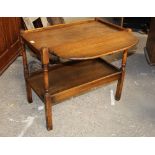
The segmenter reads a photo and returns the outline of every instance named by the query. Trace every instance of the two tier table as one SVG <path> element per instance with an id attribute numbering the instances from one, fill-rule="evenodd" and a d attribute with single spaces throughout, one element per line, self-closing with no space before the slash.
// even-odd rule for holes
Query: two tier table
<path id="1" fill-rule="evenodd" d="M 127 57 L 127 53 L 128 49 L 135 45 L 138 41 L 136 37 L 132 33 L 130 29 L 126 29 L 112 24 L 104 21 L 99 18 L 95 18 L 94 20 L 90 20 L 71 23 L 67 24 L 63 24 L 30 30 L 25 31 L 21 33 L 21 41 L 23 45 L 22 52 L 24 71 L 24 75 L 26 84 L 27 96 L 28 102 L 32 103 L 32 90 L 38 95 L 45 105 L 45 111 L 47 130 L 51 130 L 53 128 L 52 121 L 52 105 L 60 102 L 70 97 L 87 91 L 98 86 L 117 80 L 118 81 L 115 98 L 116 100 L 120 99 L 122 90 L 125 73 L 125 68 Z M 42 63 L 42 69 L 30 74 L 28 67 L 26 53 L 24 44 L 26 45 L 34 52 L 35 52 L 40 59 Z M 118 52 L 123 52 L 122 63 L 121 67 L 118 68 L 104 60 L 100 58 L 100 57 Z M 53 54 L 62 59 L 69 60 L 69 61 L 55 65 L 49 65 L 49 53 Z"/>

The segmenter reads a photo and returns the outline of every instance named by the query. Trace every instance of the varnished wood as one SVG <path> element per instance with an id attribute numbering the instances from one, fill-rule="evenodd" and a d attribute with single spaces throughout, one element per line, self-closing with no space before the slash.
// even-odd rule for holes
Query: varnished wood
<path id="1" fill-rule="evenodd" d="M 41 59 L 43 65 L 43 69 L 34 73 L 30 75 L 28 79 L 28 83 L 38 96 L 43 100 L 45 104 L 46 120 L 47 128 L 48 130 L 52 129 L 52 105 L 64 100 L 72 96 L 78 95 L 79 93 L 83 93 L 91 89 L 99 86 L 113 81 L 118 80 L 116 95 L 116 99 L 119 100 L 120 99 L 122 90 L 125 73 L 125 68 L 127 56 L 127 49 L 131 47 L 136 44 L 138 40 L 134 37 L 130 29 L 125 29 L 121 27 L 105 22 L 99 19 L 91 20 L 67 24 L 60 24 L 55 26 L 51 26 L 46 28 L 41 28 L 34 30 L 22 32 L 22 37 L 26 45 L 28 45 Z M 124 51 L 123 56 L 121 70 L 98 57 L 105 55 L 111 54 L 113 53 L 123 51 Z M 72 61 L 56 65 L 49 67 L 49 53 L 52 53 L 56 55 L 61 58 L 71 59 Z"/>
<path id="2" fill-rule="evenodd" d="M 28 102 L 31 103 L 33 102 L 32 97 L 32 91 L 30 86 L 28 82 L 29 74 L 29 70 L 28 66 L 26 53 L 25 46 L 22 40 L 22 38 L 19 40 L 21 40 L 22 48 L 21 52 L 23 60 L 24 74 L 26 86 L 27 98 Z"/>
<path id="3" fill-rule="evenodd" d="M 127 51 L 126 49 L 123 53 L 122 64 L 121 70 L 122 70 L 120 78 L 118 80 L 117 88 L 115 98 L 116 100 L 120 100 L 123 86 L 123 84 L 125 76 L 125 69 L 127 58 Z"/>
<path id="4" fill-rule="evenodd" d="M 44 96 L 45 110 L 46 118 L 46 122 L 47 130 L 51 130 L 53 128 L 52 121 L 52 109 L 51 98 L 49 92 L 49 77 L 48 73 L 49 75 L 48 71 L 49 59 L 49 52 L 48 48 L 42 48 L 41 54 L 43 69 L 43 79 L 37 82 L 41 82 L 43 80 Z"/>
<path id="5" fill-rule="evenodd" d="M 147 61 L 150 65 L 155 65 L 155 17 L 152 17 L 151 19 L 150 30 L 148 36 L 146 44 L 145 53 L 145 54 Z"/>
<path id="6" fill-rule="evenodd" d="M 20 35 L 20 18 L 14 17 L 0 17 L 0 76 L 5 71 L 20 54 L 21 49 L 21 45 L 19 37 Z"/>
<path id="7" fill-rule="evenodd" d="M 24 34 L 23 32 L 22 36 L 30 47 L 32 45 L 30 41 L 34 40 L 33 46 L 35 49 L 35 51 L 40 51 L 42 47 L 48 47 L 51 53 L 53 53 L 59 57 L 65 59 L 80 60 L 87 59 L 91 59 L 114 53 L 123 50 L 125 50 L 131 47 L 137 43 L 137 38 L 133 36 L 133 34 L 128 32 L 124 28 L 117 26 L 116 27 L 112 24 L 98 20 L 90 20 L 86 21 L 68 24 L 62 24 L 54 26 L 51 26 L 47 28 L 41 28 L 36 30 L 30 31 L 26 31 Z"/>
<path id="8" fill-rule="evenodd" d="M 116 100 L 119 101 L 121 97 L 123 85 L 125 76 L 125 72 L 127 57 L 127 52 L 128 52 L 126 49 L 124 52 L 123 50 L 123 55 L 121 69 L 121 75 L 119 79 L 118 80 L 116 92 L 115 97 Z M 129 28 L 125 30 L 129 31 L 127 32 L 131 32 L 133 31 Z"/>
<path id="9" fill-rule="evenodd" d="M 68 62 L 61 65 L 51 67 L 51 69 L 49 69 L 49 93 L 51 97 L 53 103 L 56 103 L 75 95 L 82 93 L 100 85 L 106 84 L 106 83 L 111 81 L 111 82 L 118 79 L 121 74 L 120 70 L 110 65 L 106 62 L 101 59 L 96 59 L 98 60 L 91 60 L 76 62 Z M 29 78 L 29 82 L 34 91 L 35 91 L 42 100 L 44 100 L 44 82 L 40 79 L 44 78 L 42 72 L 37 72 L 39 73 L 34 74 Z"/>

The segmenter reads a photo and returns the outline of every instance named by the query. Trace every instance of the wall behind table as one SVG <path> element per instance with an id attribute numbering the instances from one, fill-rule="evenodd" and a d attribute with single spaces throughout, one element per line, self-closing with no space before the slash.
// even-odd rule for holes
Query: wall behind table
<path id="1" fill-rule="evenodd" d="M 67 23 L 68 23 L 76 21 L 85 20 L 94 19 L 94 17 L 63 17 L 66 24 Z"/>

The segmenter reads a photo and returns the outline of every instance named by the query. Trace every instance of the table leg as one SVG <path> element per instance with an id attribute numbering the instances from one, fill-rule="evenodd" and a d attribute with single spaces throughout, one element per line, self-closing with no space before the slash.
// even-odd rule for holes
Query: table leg
<path id="1" fill-rule="evenodd" d="M 44 96 L 45 108 L 46 122 L 47 130 L 52 130 L 53 127 L 52 122 L 52 105 L 51 98 L 49 92 L 49 78 L 48 73 L 49 57 L 49 52 L 48 48 L 43 48 L 41 54 L 42 61 L 43 67 L 44 77 L 43 75 L 44 79 L 43 78 L 44 82 L 44 88 L 45 92 Z"/>
<path id="2" fill-rule="evenodd" d="M 29 71 L 27 62 L 27 58 L 26 53 L 25 46 L 21 38 L 22 48 L 21 53 L 23 60 L 24 74 L 26 87 L 27 97 L 28 102 L 31 103 L 33 102 L 32 97 L 32 91 L 30 85 L 28 83 Z"/>
<path id="3" fill-rule="evenodd" d="M 123 55 L 122 62 L 121 73 L 122 71 L 120 78 L 118 80 L 116 93 L 115 98 L 116 100 L 120 100 L 122 91 L 123 84 L 125 75 L 125 70 L 127 58 L 127 50 L 125 50 L 124 52 L 123 50 Z"/>

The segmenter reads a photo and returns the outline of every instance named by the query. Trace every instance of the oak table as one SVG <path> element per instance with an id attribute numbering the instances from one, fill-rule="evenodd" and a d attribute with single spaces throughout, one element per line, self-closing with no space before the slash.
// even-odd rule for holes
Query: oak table
<path id="1" fill-rule="evenodd" d="M 26 83 L 27 95 L 28 102 L 31 103 L 32 101 L 32 89 L 40 98 L 44 102 L 45 106 L 45 110 L 47 130 L 51 130 L 53 128 L 52 121 L 52 105 L 70 97 L 84 92 L 93 88 L 113 81 L 118 80 L 117 88 L 115 97 L 116 101 L 120 99 L 122 90 L 123 82 L 125 74 L 125 68 L 127 57 L 127 50 L 138 42 L 137 38 L 133 35 L 130 29 L 126 29 L 112 24 L 104 21 L 99 18 L 95 18 L 94 20 L 90 20 L 77 22 L 66 24 L 61 24 L 44 28 L 40 28 L 32 30 L 27 30 L 21 33 L 21 42 L 23 43 L 22 54 L 23 57 L 24 75 Z M 27 63 L 27 59 L 25 50 L 24 45 L 27 45 L 31 50 L 37 54 L 40 58 L 42 62 L 42 69 L 31 74 L 30 75 Z M 121 68 L 118 68 L 104 60 L 99 57 L 123 51 L 122 65 Z M 63 59 L 71 61 L 50 66 L 49 63 L 49 52 Z"/>

